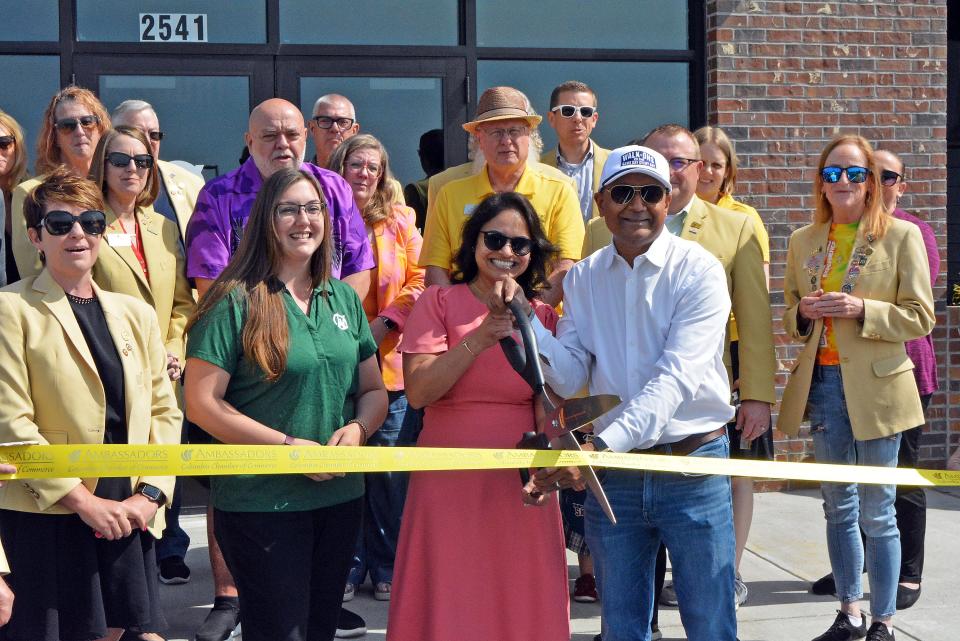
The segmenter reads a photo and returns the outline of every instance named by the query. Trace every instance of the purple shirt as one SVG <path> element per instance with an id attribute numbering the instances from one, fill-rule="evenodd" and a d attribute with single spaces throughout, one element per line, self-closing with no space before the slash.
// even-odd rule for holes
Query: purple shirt
<path id="1" fill-rule="evenodd" d="M 914 373 L 920 396 L 934 393 L 938 388 L 937 370 L 933 343 L 931 334 L 922 338 L 906 341 L 905 346 L 907 354 L 915 365 Z M 940 256 L 935 235 L 932 229 L 928 224 L 917 217 L 898 208 L 893 213 L 895 218 L 913 223 L 918 226 L 921 232 L 927 253 L 932 287 L 934 286 L 938 277 L 940 264 Z"/>
<path id="2" fill-rule="evenodd" d="M 237 249 L 257 194 L 263 184 L 263 179 L 252 158 L 238 168 L 207 183 L 199 193 L 196 206 L 186 230 L 187 275 L 191 278 L 217 279 Z M 323 192 L 332 224 L 331 233 L 333 243 L 332 276 L 339 278 L 373 268 L 375 264 L 362 218 L 356 206 L 351 188 L 343 178 L 334 172 L 303 162 L 300 169 L 308 171 L 317 179 Z"/>

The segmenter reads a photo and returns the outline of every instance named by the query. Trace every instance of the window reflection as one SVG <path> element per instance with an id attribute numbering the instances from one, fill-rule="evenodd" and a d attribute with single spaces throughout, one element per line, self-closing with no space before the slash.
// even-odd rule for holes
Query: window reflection
<path id="1" fill-rule="evenodd" d="M 280 4 L 280 39 L 282 43 L 310 44 L 441 45 L 458 45 L 458 0 L 406 0 L 401 3 L 384 0 L 353 0 L 347 3 L 318 2 L 314 0 L 284 0 Z"/>
<path id="2" fill-rule="evenodd" d="M 12 0 L 2 0 L 0 4 L 0 41 L 51 41 L 55 42 L 59 40 L 59 4 L 57 0 L 31 0 L 27 2 Z"/>
<path id="3" fill-rule="evenodd" d="M 39 131 L 43 112 L 52 95 L 57 92 L 60 85 L 58 56 L 0 56 L 0 87 L 5 88 L 0 97 L 0 108 L 12 116 L 23 127 L 29 158 L 28 166 L 32 174 L 36 145 L 36 138 Z"/>

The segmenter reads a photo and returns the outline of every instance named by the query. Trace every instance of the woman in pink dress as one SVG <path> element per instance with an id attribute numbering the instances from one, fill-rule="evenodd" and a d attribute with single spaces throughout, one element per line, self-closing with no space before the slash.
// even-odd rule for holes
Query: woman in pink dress
<path id="1" fill-rule="evenodd" d="M 558 503 L 553 494 L 535 500 L 515 470 L 413 472 L 399 538 L 387 641 L 569 641 L 569 607 L 564 542 Z M 420 447 L 514 448 L 524 432 L 535 429 L 532 390 L 510 366 L 497 342 L 513 332 L 511 315 L 490 313 L 485 303 L 497 282 L 509 276 L 517 280 L 544 325 L 553 330 L 557 320 L 554 309 L 533 299 L 546 284 L 547 265 L 556 250 L 544 236 L 538 217 L 529 202 L 517 193 L 491 195 L 479 205 L 464 226 L 451 287 L 430 287 L 422 294 L 408 319 L 400 349 L 404 354 L 404 376 L 409 404 L 426 408 Z"/>

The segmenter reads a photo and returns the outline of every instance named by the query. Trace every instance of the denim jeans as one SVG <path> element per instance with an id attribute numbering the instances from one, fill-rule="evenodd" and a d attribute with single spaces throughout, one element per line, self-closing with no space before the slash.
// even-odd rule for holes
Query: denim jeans
<path id="1" fill-rule="evenodd" d="M 854 602 L 863 597 L 861 574 L 862 568 L 866 567 L 870 583 L 870 613 L 876 618 L 892 617 L 896 610 L 896 597 L 901 558 L 900 541 L 894 506 L 896 485 L 821 483 L 827 529 L 828 552 L 839 598 L 844 603 Z M 814 370 L 808 401 L 808 411 L 817 462 L 892 467 L 897 466 L 900 435 L 861 441 L 854 438 L 844 396 L 840 366 L 817 366 Z M 866 537 L 866 565 L 864 565 L 864 548 L 859 531 L 861 527 Z"/>
<path id="2" fill-rule="evenodd" d="M 393 570 L 401 519 L 409 478 L 409 472 L 366 473 L 365 478 L 366 490 L 364 500 L 363 525 L 360 532 L 348 581 L 355 584 L 363 583 L 368 571 L 374 584 L 381 582 L 392 582 Z M 388 413 L 383 425 L 369 439 L 367 446 L 411 446 L 415 444 L 422 426 L 422 412 L 409 407 L 404 391 L 392 391 L 388 393 L 389 400 Z"/>
<path id="3" fill-rule="evenodd" d="M 611 525 L 591 493 L 587 495 L 585 521 L 587 543 L 594 557 L 595 571 L 601 596 L 604 641 L 648 641 L 655 598 L 654 580 L 657 551 L 662 540 L 668 549 L 673 563 L 673 576 L 679 602 L 680 616 L 689 641 L 735 641 L 737 629 L 734 598 L 735 548 L 730 478 L 725 476 L 681 474 L 611 469 L 601 472 L 602 483 L 618 521 L 617 525 Z M 728 458 L 729 442 L 725 435 L 692 452 L 690 456 Z"/>
<path id="4" fill-rule="evenodd" d="M 182 497 L 181 484 L 182 480 L 178 477 L 175 483 L 171 506 L 167 508 L 165 526 L 161 536 L 156 545 L 156 553 L 158 562 L 168 558 L 177 558 L 184 559 L 189 547 L 190 537 L 182 528 L 179 521 Z M 185 419 L 181 431 L 181 443 L 186 443 L 187 426 Z"/>

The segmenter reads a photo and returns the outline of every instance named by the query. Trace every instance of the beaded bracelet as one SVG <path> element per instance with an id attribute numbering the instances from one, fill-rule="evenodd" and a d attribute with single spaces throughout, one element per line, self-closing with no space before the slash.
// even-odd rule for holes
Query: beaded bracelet
<path id="1" fill-rule="evenodd" d="M 365 445 L 368 439 L 368 430 L 366 426 L 362 420 L 358 418 L 354 418 L 347 423 L 353 423 L 357 424 L 360 428 L 362 432 L 363 436 L 363 440 L 361 445 Z"/>

